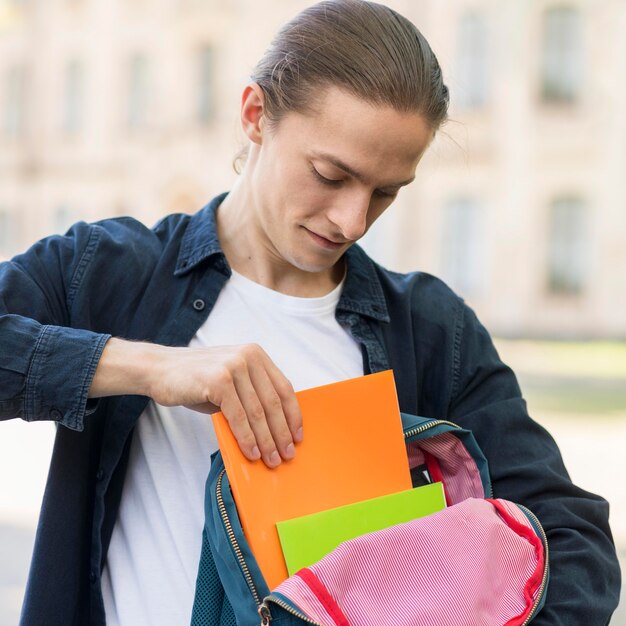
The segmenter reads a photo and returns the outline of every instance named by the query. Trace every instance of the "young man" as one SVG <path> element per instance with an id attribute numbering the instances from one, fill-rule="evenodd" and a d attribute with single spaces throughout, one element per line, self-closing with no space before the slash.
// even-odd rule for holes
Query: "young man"
<path id="1" fill-rule="evenodd" d="M 463 302 L 435 278 L 418 273 L 402 276 L 377 267 L 355 243 L 415 176 L 419 161 L 446 115 L 449 96 L 436 60 L 420 33 L 409 22 L 382 5 L 346 0 L 318 4 L 299 15 L 277 35 L 242 96 L 241 123 L 250 145 L 246 165 L 236 185 L 193 216 L 169 215 L 151 230 L 128 218 L 74 226 L 66 236 L 44 239 L 0 269 L 0 407 L 2 418 L 51 419 L 59 423 L 22 618 L 22 624 L 185 624 L 191 616 L 203 524 L 204 484 L 216 443 L 208 412 L 222 409 L 244 454 L 273 467 L 297 454 L 297 444 L 306 434 L 293 391 L 413 362 L 415 370 L 415 403 L 400 390 L 401 409 L 455 421 L 473 430 L 489 461 L 496 494 L 531 506 L 546 529 L 551 545 L 552 580 L 546 605 L 536 624 L 603 624 L 615 607 L 619 577 L 604 501 L 571 485 L 553 440 L 527 416 L 514 375 L 499 360 L 487 333 Z M 397 348 L 388 354 L 381 336 L 385 333 Z M 397 336 L 408 320 L 413 336 Z"/>

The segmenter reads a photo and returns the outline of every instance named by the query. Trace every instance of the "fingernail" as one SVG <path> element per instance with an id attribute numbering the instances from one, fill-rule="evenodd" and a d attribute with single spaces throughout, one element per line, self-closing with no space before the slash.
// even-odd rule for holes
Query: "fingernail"
<path id="1" fill-rule="evenodd" d="M 261 454 L 259 449 L 256 445 L 253 449 L 251 455 L 252 453 L 253 460 L 258 460 L 261 456 Z"/>
<path id="2" fill-rule="evenodd" d="M 303 438 L 303 429 L 301 426 L 297 431 L 295 437 L 295 439 L 297 442 L 301 442 Z"/>
<path id="3" fill-rule="evenodd" d="M 286 448 L 285 455 L 286 453 L 287 458 L 292 459 L 295 454 L 295 449 L 293 443 L 290 443 Z"/>
<path id="4" fill-rule="evenodd" d="M 272 465 L 275 465 L 280 464 L 281 460 L 280 456 L 276 450 L 274 450 L 270 456 L 269 460 Z"/>

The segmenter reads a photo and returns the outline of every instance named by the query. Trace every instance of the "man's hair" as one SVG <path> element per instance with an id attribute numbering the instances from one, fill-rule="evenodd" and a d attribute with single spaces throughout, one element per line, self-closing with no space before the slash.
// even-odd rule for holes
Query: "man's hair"
<path id="1" fill-rule="evenodd" d="M 269 120 L 276 122 L 288 111 L 305 112 L 315 100 L 315 93 L 328 86 L 337 86 L 374 104 L 388 105 L 400 112 L 419 112 L 435 131 L 446 118 L 449 98 L 438 62 L 428 43 L 414 24 L 387 6 L 362 0 L 325 0 L 302 11 L 280 30 L 252 73 L 252 80 L 259 84 L 265 95 L 265 109 Z"/>
<path id="2" fill-rule="evenodd" d="M 324 0 L 300 12 L 278 32 L 250 76 L 262 89 L 265 101 L 264 110 L 269 125 L 276 125 L 287 112 L 307 113 L 314 108 L 318 96 L 325 88 L 336 86 L 373 104 L 390 106 L 401 112 L 420 113 L 434 132 L 447 118 L 449 92 L 444 82 L 439 64 L 427 41 L 414 24 L 387 6 L 363 0 Z"/>

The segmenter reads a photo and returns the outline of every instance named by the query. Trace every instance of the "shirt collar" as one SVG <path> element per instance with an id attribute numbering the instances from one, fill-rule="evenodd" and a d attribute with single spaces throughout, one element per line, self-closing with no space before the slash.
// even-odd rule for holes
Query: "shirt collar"
<path id="1" fill-rule="evenodd" d="M 380 321 L 389 322 L 390 318 L 381 283 L 373 261 L 358 244 L 353 244 L 347 251 L 345 255 L 347 266 L 346 280 L 343 291 L 337 306 L 338 310 L 342 310 L 368 316 Z"/>
<path id="2" fill-rule="evenodd" d="M 216 255 L 216 263 L 226 269 L 226 273 L 231 274 L 219 242 L 216 221 L 216 210 L 228 193 L 226 192 L 215 197 L 204 207 L 190 218 L 182 240 L 174 275 L 180 276 L 190 271 L 203 261 Z"/>
<path id="3" fill-rule="evenodd" d="M 382 287 L 374 263 L 360 246 L 355 244 L 346 251 L 347 272 L 344 288 L 337 306 L 338 310 L 365 315 L 380 321 L 389 322 L 390 319 Z M 220 245 L 217 232 L 216 217 L 217 208 L 226 196 L 226 192 L 215 197 L 204 207 L 190 218 L 181 245 L 174 274 L 180 276 L 192 270 L 204 260 L 214 257 L 215 265 L 230 277 L 231 271 Z"/>

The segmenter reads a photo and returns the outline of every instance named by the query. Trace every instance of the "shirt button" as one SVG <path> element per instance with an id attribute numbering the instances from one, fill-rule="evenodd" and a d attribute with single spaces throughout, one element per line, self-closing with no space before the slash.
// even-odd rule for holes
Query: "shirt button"
<path id="1" fill-rule="evenodd" d="M 99 468 L 96 474 L 96 479 L 97 481 L 101 481 L 104 477 L 104 473 L 103 469 Z"/>
<path id="2" fill-rule="evenodd" d="M 52 420 L 56 421 L 60 421 L 62 418 L 62 413 L 57 409 L 52 409 L 50 413 Z"/>
<path id="3" fill-rule="evenodd" d="M 97 575 L 95 571 L 93 570 L 91 570 L 89 576 L 90 581 L 93 585 L 97 580 Z"/>
<path id="4" fill-rule="evenodd" d="M 193 308 L 197 311 L 202 311 L 205 307 L 205 301 L 201 299 L 195 299 L 193 303 Z"/>

